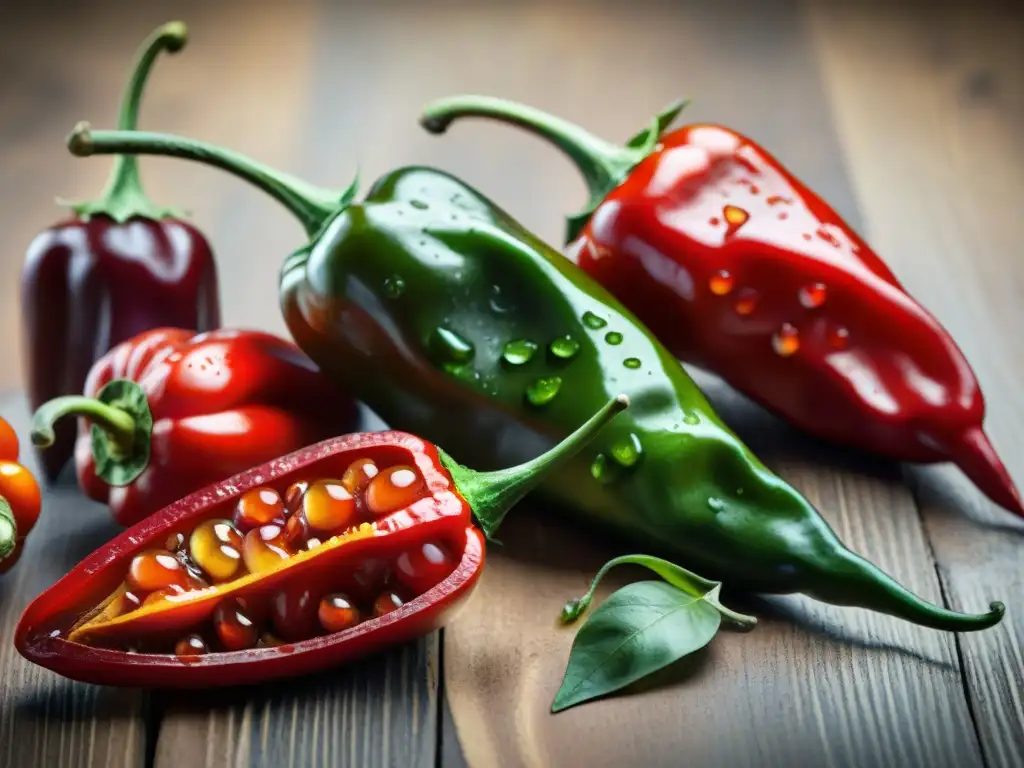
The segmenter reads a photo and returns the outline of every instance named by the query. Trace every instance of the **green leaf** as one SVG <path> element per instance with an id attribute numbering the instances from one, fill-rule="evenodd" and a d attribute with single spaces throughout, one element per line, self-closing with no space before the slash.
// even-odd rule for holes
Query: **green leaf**
<path id="1" fill-rule="evenodd" d="M 557 712 L 618 690 L 662 668 L 707 645 L 718 631 L 722 616 L 717 607 L 707 600 L 660 581 L 645 581 L 624 586 L 595 610 L 575 638 L 562 684 L 554 699 L 551 712 Z"/>
<path id="2" fill-rule="evenodd" d="M 756 624 L 756 618 L 733 611 L 720 603 L 719 596 L 722 583 L 707 579 L 669 561 L 649 555 L 636 554 L 617 557 L 607 562 L 596 575 L 588 592 L 583 596 L 568 602 L 562 609 L 561 617 L 562 623 L 571 623 L 577 619 L 586 611 L 600 582 L 611 569 L 619 565 L 628 564 L 640 565 L 653 571 L 670 584 L 686 594 L 703 599 L 713 606 L 724 616 L 738 625 L 749 628 Z"/>

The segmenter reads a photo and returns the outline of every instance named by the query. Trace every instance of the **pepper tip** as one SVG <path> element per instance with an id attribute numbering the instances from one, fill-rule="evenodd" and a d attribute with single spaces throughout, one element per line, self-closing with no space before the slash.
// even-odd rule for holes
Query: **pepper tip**
<path id="1" fill-rule="evenodd" d="M 75 126 L 72 132 L 67 139 L 67 145 L 72 154 L 81 157 L 89 156 L 93 154 L 94 147 L 91 134 L 91 127 L 88 121 L 80 121 Z"/>
<path id="2" fill-rule="evenodd" d="M 419 124 L 428 132 L 434 134 L 443 134 L 451 124 L 452 120 L 451 116 L 446 116 L 434 113 L 428 110 L 422 114 L 419 120 Z"/>
<path id="3" fill-rule="evenodd" d="M 55 435 L 52 429 L 33 429 L 30 434 L 30 440 L 33 446 L 40 448 L 46 448 L 52 445 L 55 439 Z"/>

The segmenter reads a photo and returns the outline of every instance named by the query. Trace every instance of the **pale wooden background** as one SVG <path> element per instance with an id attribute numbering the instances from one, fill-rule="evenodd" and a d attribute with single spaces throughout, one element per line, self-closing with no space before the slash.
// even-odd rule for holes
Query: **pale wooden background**
<path id="1" fill-rule="evenodd" d="M 415 124 L 420 105 L 433 97 L 472 90 L 528 101 L 621 140 L 643 126 L 653 111 L 683 94 L 695 99 L 686 119 L 722 121 L 757 137 L 863 230 L 908 288 L 946 323 L 972 362 L 988 396 L 990 433 L 1018 482 L 1024 482 L 1024 355 L 1020 200 L 1024 198 L 1024 20 L 1012 3 L 839 2 L 784 0 L 624 2 L 271 2 L 42 2 L 0 6 L 0 360 L 0 412 L 23 429 L 16 288 L 22 256 L 34 233 L 61 215 L 51 199 L 97 194 L 110 164 L 106 159 L 75 160 L 64 149 L 64 137 L 79 118 L 110 127 L 133 49 L 155 24 L 182 17 L 192 28 L 187 50 L 158 64 L 143 112 L 143 125 L 217 141 L 325 185 L 344 186 L 358 168 L 366 181 L 402 163 L 435 163 L 480 186 L 539 234 L 558 243 L 562 212 L 578 207 L 584 187 L 560 155 L 522 134 L 481 122 L 459 126 L 443 139 L 427 135 Z M 102 508 L 83 502 L 69 482 L 47 497 L 46 511 L 17 570 L 0 579 L 0 766 L 354 765 L 591 766 L 643 765 L 1014 766 L 1024 764 L 1024 578 L 1020 567 L 1024 526 L 997 510 L 949 469 L 906 469 L 814 444 L 703 377 L 721 411 L 767 461 L 823 508 L 849 543 L 930 599 L 977 611 L 996 595 L 1009 605 L 1005 623 L 990 632 L 957 637 L 799 599 L 747 602 L 763 619 L 753 634 L 720 634 L 708 651 L 629 695 L 548 715 L 572 637 L 551 622 L 565 598 L 579 593 L 608 552 L 562 523 L 523 513 L 504 531 L 505 549 L 491 557 L 478 597 L 448 629 L 408 648 L 318 677 L 268 688 L 176 697 L 72 684 L 24 663 L 9 643 L 14 623 L 27 601 L 114 532 Z M 284 333 L 275 299 L 279 260 L 300 240 L 300 229 L 276 204 L 220 173 L 171 160 L 149 160 L 143 173 L 154 198 L 189 208 L 218 251 L 226 322 Z"/>

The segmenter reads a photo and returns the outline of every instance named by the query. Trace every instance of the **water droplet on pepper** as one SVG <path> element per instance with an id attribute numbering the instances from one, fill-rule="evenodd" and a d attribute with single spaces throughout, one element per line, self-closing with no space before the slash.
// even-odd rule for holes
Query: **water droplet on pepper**
<path id="1" fill-rule="evenodd" d="M 579 343 L 569 334 L 555 339 L 549 345 L 550 352 L 556 357 L 563 359 L 570 359 L 578 353 L 579 349 Z"/>
<path id="2" fill-rule="evenodd" d="M 821 306 L 825 302 L 827 295 L 827 291 L 826 286 L 822 283 L 818 282 L 805 286 L 800 289 L 798 294 L 800 303 L 806 308 L 815 308 Z"/>
<path id="3" fill-rule="evenodd" d="M 384 286 L 386 295 L 391 299 L 395 299 L 401 296 L 405 288 L 404 280 L 399 275 L 394 275 L 386 279 Z"/>
<path id="4" fill-rule="evenodd" d="M 642 364 L 641 360 L 639 358 L 631 357 L 625 359 L 623 365 L 627 368 L 635 370 L 640 368 Z"/>
<path id="5" fill-rule="evenodd" d="M 425 210 L 429 208 L 428 204 L 422 201 L 418 200 L 412 200 L 409 204 L 413 207 L 420 210 Z"/>
<path id="6" fill-rule="evenodd" d="M 603 454 L 598 454 L 593 461 L 590 468 L 590 472 L 593 478 L 598 481 L 603 483 L 607 482 L 611 479 L 611 475 L 607 457 Z"/>
<path id="7" fill-rule="evenodd" d="M 797 352 L 800 346 L 799 333 L 795 327 L 789 323 L 784 323 L 780 328 L 773 336 L 772 341 L 773 347 L 777 354 L 783 357 L 787 357 Z"/>
<path id="8" fill-rule="evenodd" d="M 608 344 L 613 345 L 618 345 L 622 343 L 623 337 L 621 333 L 614 331 L 609 331 L 605 336 L 605 340 Z"/>
<path id="9" fill-rule="evenodd" d="M 582 320 L 585 326 L 591 329 L 597 330 L 606 326 L 607 322 L 602 318 L 590 311 L 583 313 Z"/>
<path id="10" fill-rule="evenodd" d="M 451 363 L 464 364 L 472 360 L 475 353 L 474 345 L 468 340 L 453 331 L 442 326 L 438 326 L 434 331 L 431 341 L 433 348 L 442 357 L 442 361 Z"/>
<path id="11" fill-rule="evenodd" d="M 696 413 L 690 412 L 684 415 L 683 422 L 691 426 L 700 424 L 700 418 Z"/>
<path id="12" fill-rule="evenodd" d="M 830 329 L 828 333 L 828 341 L 830 346 L 835 349 L 841 350 L 847 347 L 849 339 L 849 332 L 845 327 L 837 326 Z"/>
<path id="13" fill-rule="evenodd" d="M 539 378 L 528 387 L 526 393 L 527 400 L 533 405 L 538 406 L 542 406 L 551 402 L 557 395 L 560 390 L 562 382 L 561 378 L 557 376 Z"/>
<path id="14" fill-rule="evenodd" d="M 538 345 L 534 342 L 526 339 L 518 339 L 507 342 L 503 349 L 502 357 L 508 364 L 516 366 L 525 364 L 531 360 L 538 349 Z"/>
<path id="15" fill-rule="evenodd" d="M 622 467 L 633 467 L 639 461 L 643 454 L 643 448 L 639 438 L 636 434 L 631 432 L 623 438 L 615 442 L 610 450 L 613 460 Z"/>
<path id="16" fill-rule="evenodd" d="M 720 296 L 728 295 L 734 287 L 734 280 L 731 274 L 726 270 L 721 270 L 712 275 L 709 281 L 709 288 L 713 294 Z"/>
<path id="17" fill-rule="evenodd" d="M 728 226 L 725 236 L 728 237 L 734 235 L 738 230 L 749 218 L 748 212 L 738 207 L 730 205 L 726 205 L 723 209 L 723 215 Z"/>
<path id="18" fill-rule="evenodd" d="M 757 305 L 758 294 L 753 289 L 745 288 L 739 292 L 733 308 L 737 314 L 743 316 L 747 316 L 753 313 Z"/>

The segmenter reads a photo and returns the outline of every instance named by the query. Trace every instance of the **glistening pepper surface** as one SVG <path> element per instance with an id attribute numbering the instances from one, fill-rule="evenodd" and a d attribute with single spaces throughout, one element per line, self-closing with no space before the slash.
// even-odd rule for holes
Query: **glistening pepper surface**
<path id="1" fill-rule="evenodd" d="M 15 645 L 26 658 L 70 678 L 109 685 L 197 688 L 255 682 L 318 671 L 417 637 L 441 625 L 475 587 L 484 561 L 484 533 L 492 534 L 513 504 L 585 445 L 629 402 L 621 395 L 606 404 L 553 449 L 521 465 L 483 474 L 459 465 L 439 448 L 410 434 L 392 431 L 347 435 L 322 442 L 202 489 L 148 518 L 92 554 L 26 608 L 15 632 Z"/>
<path id="2" fill-rule="evenodd" d="M 75 455 L 78 484 L 90 498 L 109 504 L 112 516 L 122 525 L 130 525 L 199 488 L 315 442 L 350 431 L 356 415 L 355 402 L 330 381 L 293 343 L 264 332 L 224 329 L 197 335 L 186 329 L 157 328 L 123 342 L 99 359 L 90 372 L 83 395 L 61 397 L 42 405 L 34 416 L 32 441 L 42 449 L 52 444 L 55 424 L 62 418 L 80 417 Z"/>
<path id="3" fill-rule="evenodd" d="M 1019 515 L 1024 514 L 1020 494 L 983 429 L 985 406 L 982 391 L 964 355 L 941 324 L 908 294 L 887 266 L 838 213 L 753 140 L 721 125 L 693 124 L 662 134 L 684 104 L 673 104 L 624 147 L 614 146 L 563 120 L 523 105 L 487 97 L 457 96 L 427 105 L 421 123 L 438 134 L 460 117 L 484 116 L 520 126 L 556 144 L 578 165 L 592 196 L 583 213 L 570 217 L 567 233 L 574 261 L 627 305 L 676 356 L 716 373 L 755 400 L 811 434 L 903 462 L 953 462 L 994 502 Z"/>
<path id="4" fill-rule="evenodd" d="M 41 232 L 29 246 L 22 271 L 21 290 L 27 395 L 32 409 L 57 396 L 80 394 L 93 363 L 115 345 L 149 329 L 166 326 L 187 328 L 199 332 L 220 327 L 217 270 L 210 245 L 201 233 L 172 210 L 155 205 L 142 191 L 136 158 L 116 157 L 109 183 L 99 200 L 69 204 L 74 216 Z M 171 22 L 156 29 L 142 45 L 121 106 L 119 126 L 134 129 L 143 89 L 154 61 L 162 51 L 177 52 L 186 44 L 187 28 L 182 22 Z M 54 445 L 38 456 L 45 478 L 52 481 L 73 454 L 75 438 L 74 424 L 70 422 L 58 426 Z"/>
<path id="5" fill-rule="evenodd" d="M 624 391 L 633 401 L 629 412 L 604 429 L 592 447 L 546 480 L 539 490 L 575 516 L 702 571 L 761 592 L 803 592 L 828 602 L 865 607 L 938 629 L 971 630 L 993 626 L 1005 612 L 1000 602 L 981 615 L 960 614 L 929 604 L 846 547 L 808 501 L 761 463 L 717 415 L 674 356 L 608 292 L 475 189 L 439 170 L 417 167 L 398 169 L 378 180 L 360 203 L 352 186 L 343 193 L 316 189 L 224 149 L 174 136 L 139 132 L 91 132 L 82 124 L 68 140 L 74 153 L 136 152 L 176 156 L 217 165 L 260 187 L 291 210 L 306 227 L 311 242 L 288 258 L 281 271 L 281 304 L 291 335 L 327 375 L 360 398 L 391 425 L 421 434 L 485 468 L 512 464 L 554 442 L 614 392 Z"/>

